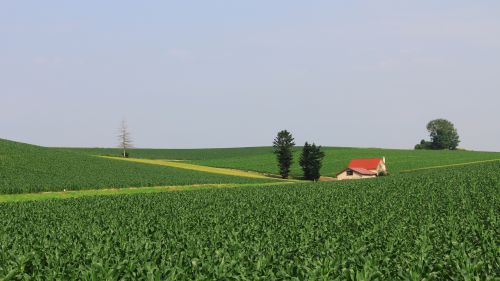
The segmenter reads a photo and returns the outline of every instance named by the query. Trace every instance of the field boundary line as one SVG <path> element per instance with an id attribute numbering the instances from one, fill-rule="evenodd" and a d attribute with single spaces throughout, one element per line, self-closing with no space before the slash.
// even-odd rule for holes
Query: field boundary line
<path id="1" fill-rule="evenodd" d="M 492 159 L 488 160 L 483 160 L 468 162 L 452 164 L 435 166 L 424 167 L 422 168 L 413 169 L 403 170 L 399 172 L 401 173 L 408 173 L 423 170 L 427 170 L 445 168 L 459 166 L 463 166 L 477 164 L 483 163 L 494 162 L 500 161 L 500 159 Z"/>
<path id="2" fill-rule="evenodd" d="M 204 184 L 182 185 L 164 186 L 142 187 L 109 188 L 62 191 L 31 193 L 9 194 L 4 194 L 0 195 L 0 203 L 47 200 L 52 199 L 72 199 L 91 196 L 107 196 L 118 195 L 154 193 L 172 191 L 184 191 L 208 189 L 221 188 L 255 187 L 259 187 L 297 183 L 292 181 L 279 181 L 281 182 L 257 183 L 252 183 L 234 184 L 230 183 L 224 184 Z"/>
<path id="3" fill-rule="evenodd" d="M 122 158 L 106 156 L 97 156 L 99 157 L 108 159 L 119 160 L 138 163 L 158 165 L 163 166 L 184 169 L 215 174 L 243 177 L 251 178 L 266 179 L 271 179 L 283 181 L 294 181 L 294 179 L 282 179 L 275 176 L 270 175 L 252 171 L 246 171 L 235 169 L 215 167 L 201 165 L 188 163 L 180 161 L 175 161 L 154 159 L 126 158 Z"/>

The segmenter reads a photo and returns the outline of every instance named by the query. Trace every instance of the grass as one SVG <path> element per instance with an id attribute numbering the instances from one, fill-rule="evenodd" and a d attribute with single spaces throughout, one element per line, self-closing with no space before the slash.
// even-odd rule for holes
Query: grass
<path id="1" fill-rule="evenodd" d="M 97 157 L 93 155 L 119 155 L 119 149 L 89 149 L 47 148 L 13 142 L 0 139 L 0 194 L 26 193 L 71 190 L 110 188 L 168 186 L 206 184 L 236 184 L 269 182 L 277 180 L 263 177 L 260 173 L 277 174 L 276 161 L 271 147 L 201 149 L 131 149 L 131 157 L 143 159 L 126 162 Z M 348 164 L 350 158 L 386 156 L 389 172 L 393 175 L 405 172 L 452 165 L 458 165 L 500 159 L 500 153 L 493 152 L 404 150 L 363 148 L 342 148 L 324 147 L 326 155 L 322 170 L 323 176 L 333 176 Z M 301 176 L 298 160 L 300 148 L 295 151 L 295 162 L 292 168 L 291 176 Z"/>
<path id="2" fill-rule="evenodd" d="M 201 184 L 189 185 L 167 186 L 142 187 L 102 189 L 79 190 L 75 191 L 49 192 L 26 193 L 18 194 L 0 194 L 0 203 L 11 202 L 16 202 L 35 201 L 57 199 L 73 199 L 82 197 L 95 196 L 124 195 L 148 193 L 153 193 L 171 191 L 185 191 L 194 190 L 241 187 L 257 187 L 261 186 L 264 187 L 276 185 L 290 184 L 295 182 L 279 181 L 281 182 L 267 183 L 227 184 Z"/>
<path id="3" fill-rule="evenodd" d="M 335 148 L 325 147 L 325 156 L 321 173 L 326 176 L 334 176 L 340 171 L 345 168 L 351 159 L 358 158 L 386 157 L 387 166 L 390 173 L 394 175 L 404 171 L 439 166 L 472 162 L 477 161 L 500 159 L 500 153 L 496 152 L 453 151 L 408 150 L 364 148 Z M 243 158 L 233 157 L 217 159 L 199 160 L 191 161 L 196 164 L 219 167 L 251 170 L 261 172 L 277 172 L 275 156 L 271 154 L 259 154 Z M 294 155 L 296 160 L 292 167 L 291 174 L 295 176 L 301 175 L 301 171 L 297 162 L 301 153 L 297 151 Z"/>
<path id="4" fill-rule="evenodd" d="M 465 166 L 469 165 L 473 165 L 481 163 L 497 162 L 500 161 L 500 159 L 490 159 L 492 160 L 487 160 L 468 162 L 464 162 L 462 163 L 445 165 L 433 166 L 421 168 L 406 170 L 401 171 L 401 173 L 415 172 L 420 171 L 427 170 L 438 169 L 454 167 Z"/>
<path id="5" fill-rule="evenodd" d="M 130 150 L 130 156 L 135 158 L 154 159 L 185 160 L 204 160 L 230 158 L 244 158 L 255 155 L 272 153 L 272 147 L 244 147 L 242 148 L 220 148 L 198 149 L 161 149 L 135 148 Z M 63 149 L 81 152 L 92 155 L 119 156 L 122 150 L 115 148 L 53 148 L 56 149 Z"/>
<path id="6" fill-rule="evenodd" d="M 437 166 L 441 166 L 500 159 L 500 152 L 461 151 L 463 150 L 451 151 L 417 150 L 362 148 L 348 148 L 324 147 L 325 156 L 321 173 L 325 176 L 333 176 L 347 166 L 350 159 L 355 158 L 386 157 L 388 169 L 391 174 L 398 174 L 404 171 L 422 169 Z M 189 163 L 198 165 L 242 170 L 276 174 L 277 170 L 276 160 L 271 147 L 251 147 L 247 148 L 191 149 L 134 149 L 130 151 L 131 157 L 148 159 L 183 160 Z M 119 150 L 115 149 L 69 149 L 97 155 L 119 155 Z M 294 154 L 295 162 L 292 166 L 291 176 L 301 176 L 301 170 L 298 163 L 301 148 L 297 148 Z"/>
<path id="7" fill-rule="evenodd" d="M 71 190 L 110 188 L 137 187 L 206 184 L 224 184 L 259 183 L 276 181 L 272 179 L 251 178 L 209 173 L 163 166 L 135 163 L 102 158 L 75 151 L 71 151 L 60 149 L 52 149 L 14 142 L 0 139 L 0 194 L 26 193 Z"/>
<path id="8" fill-rule="evenodd" d="M 123 158 L 103 156 L 102 157 L 109 159 L 119 160 L 132 162 L 137 163 L 150 164 L 163 166 L 197 171 L 210 173 L 213 174 L 227 175 L 234 176 L 252 178 L 269 179 L 269 177 L 259 173 L 232 169 L 211 167 L 207 166 L 196 165 L 194 164 L 176 161 L 160 160 L 156 160 L 133 158 Z"/>
<path id="9" fill-rule="evenodd" d="M 0 203 L 0 278 L 6 276 L 15 279 L 31 279 L 158 280 L 222 280 L 237 279 L 260 280 L 409 280 L 494 280 L 499 273 L 498 255 L 500 184 L 500 162 L 491 162 L 466 166 L 425 171 L 370 180 L 278 185 L 261 187 L 192 189 L 188 192 L 169 192 L 85 197 L 69 200 L 47 200 L 36 202 Z"/>

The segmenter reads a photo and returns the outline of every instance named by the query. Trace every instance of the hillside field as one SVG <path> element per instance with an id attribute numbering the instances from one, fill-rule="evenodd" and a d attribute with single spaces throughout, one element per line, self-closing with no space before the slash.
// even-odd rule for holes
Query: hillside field
<path id="1" fill-rule="evenodd" d="M 334 176 L 344 168 L 352 158 L 386 157 L 389 173 L 396 174 L 406 171 L 430 167 L 493 160 L 500 160 L 500 152 L 461 151 L 463 150 L 451 151 L 415 150 L 367 148 L 348 148 L 324 147 L 325 156 L 321 173 L 326 176 Z M 271 147 L 249 147 L 246 148 L 187 149 L 134 149 L 130 150 L 130 156 L 136 158 L 178 160 L 183 160 L 194 164 L 225 168 L 229 168 L 277 174 L 278 170 L 275 157 Z M 68 150 L 82 152 L 93 155 L 112 155 L 116 156 L 120 154 L 120 149 L 111 149 L 91 148 L 83 149 L 73 148 Z M 301 147 L 297 147 L 294 154 L 295 162 L 292 167 L 292 176 L 298 176 L 302 174 L 298 162 Z"/>
<path id="2" fill-rule="evenodd" d="M 147 194 L 90 197 L 75 199 L 17 203 L 0 203 L 0 276 L 10 280 L 30 279 L 147 280 L 289 280 L 293 277 L 299 280 L 447 280 L 496 280 L 499 271 L 498 254 L 500 231 L 500 163 L 495 162 L 400 175 L 372 180 L 314 183 L 227 189 L 213 189 Z"/>
<path id="3" fill-rule="evenodd" d="M 259 183 L 276 181 L 272 179 L 261 179 L 215 174 L 161 166 L 127 162 L 97 157 L 79 152 L 56 149 L 52 149 L 0 139 L 0 194 L 24 193 L 52 191 L 110 188 L 135 187 L 142 187 L 174 185 L 213 184 L 236 183 Z"/>
<path id="4" fill-rule="evenodd" d="M 259 175 L 250 175 L 246 177 L 244 172 L 233 171 L 220 173 L 211 167 L 226 168 L 275 174 L 277 173 L 276 160 L 271 147 L 230 148 L 212 149 L 134 149 L 130 151 L 131 157 L 142 159 L 141 163 L 102 158 L 97 155 L 105 155 L 116 156 L 120 154 L 118 149 L 47 148 L 0 139 L 0 194 L 28 193 L 52 191 L 164 186 L 212 184 L 238 184 L 274 182 L 278 180 L 270 178 L 255 178 Z M 325 155 L 322 175 L 333 176 L 346 166 L 351 158 L 386 156 L 389 173 L 393 176 L 405 171 L 430 167 L 500 159 L 500 152 L 448 151 L 426 151 L 360 148 L 342 148 L 324 147 Z M 298 163 L 300 148 L 295 149 L 295 162 L 292 168 L 292 176 L 302 176 Z M 171 162 L 170 167 L 154 162 L 162 159 L 181 160 L 181 162 Z M 196 167 L 194 170 L 185 167 Z M 154 161 L 145 161 L 150 158 Z"/>
<path id="5" fill-rule="evenodd" d="M 345 166 L 351 158 L 386 156 L 390 175 L 371 180 L 326 182 L 282 181 L 243 171 L 276 172 L 275 161 L 271 147 L 183 150 L 161 149 L 135 149 L 131 151 L 132 162 L 98 156 L 118 156 L 118 149 L 47 148 L 4 140 L 0 140 L 0 229 L 0 280 L 58 279 L 121 280 L 204 280 L 211 279 L 287 280 L 292 278 L 318 280 L 494 280 L 499 273 L 498 250 L 500 231 L 500 160 L 500 153 L 461 151 L 420 151 L 387 149 L 327 148 L 323 173 L 333 175 Z M 65 189 L 73 191 L 44 194 L 40 191 L 61 191 Z M 295 163 L 293 175 L 301 175 Z M 240 170 L 219 169 L 213 167 L 226 167 Z"/>

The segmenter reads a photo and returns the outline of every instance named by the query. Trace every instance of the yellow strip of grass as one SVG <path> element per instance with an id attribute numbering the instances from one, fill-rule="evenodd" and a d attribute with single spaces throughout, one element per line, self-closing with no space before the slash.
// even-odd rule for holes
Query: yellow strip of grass
<path id="1" fill-rule="evenodd" d="M 203 184 L 187 185 L 167 186 L 145 187 L 115 188 L 100 189 L 53 192 L 28 193 L 24 194 L 10 194 L 0 195 L 0 203 L 5 202 L 11 202 L 34 201 L 53 199 L 69 199 L 90 196 L 98 196 L 119 195 L 130 194 L 151 193 L 171 191 L 182 191 L 206 189 L 222 188 L 250 187 L 280 185 L 294 183 L 292 182 L 281 181 L 281 182 L 250 184 Z"/>
<path id="2" fill-rule="evenodd" d="M 159 165 L 164 166 L 192 170 L 210 173 L 251 178 L 268 179 L 272 178 L 256 172 L 245 171 L 233 169 L 221 168 L 205 166 L 192 164 L 178 161 L 162 160 L 139 159 L 137 158 L 121 158 L 105 156 L 99 156 L 101 157 L 111 159 L 127 161 L 139 163 Z"/>
<path id="3" fill-rule="evenodd" d="M 490 160 L 484 160 L 469 162 L 452 164 L 435 166 L 426 167 L 422 168 L 412 169 L 400 171 L 400 173 L 406 173 L 423 170 L 435 169 L 452 167 L 470 165 L 482 163 L 495 162 L 500 161 L 500 159 L 492 159 Z"/>

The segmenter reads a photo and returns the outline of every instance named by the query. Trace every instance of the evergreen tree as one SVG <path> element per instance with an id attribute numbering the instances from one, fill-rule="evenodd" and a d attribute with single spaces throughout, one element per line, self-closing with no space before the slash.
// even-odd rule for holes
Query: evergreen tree
<path id="1" fill-rule="evenodd" d="M 280 175 L 284 178 L 287 178 L 289 174 L 291 165 L 293 162 L 293 148 L 295 144 L 294 139 L 291 134 L 291 133 L 286 130 L 281 130 L 278 134 L 276 138 L 274 139 L 273 144 L 274 152 L 277 158 L 279 170 Z"/>
<path id="2" fill-rule="evenodd" d="M 306 142 L 303 148 L 299 164 L 302 168 L 304 175 L 305 179 L 317 181 L 320 177 L 320 170 L 322 166 L 322 161 L 325 155 L 323 151 L 321 151 L 321 146 L 317 146 L 313 143 L 312 145 Z"/>

